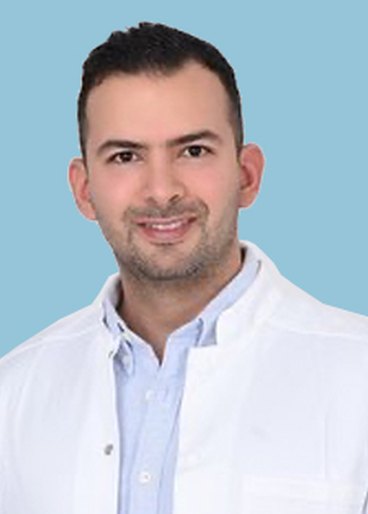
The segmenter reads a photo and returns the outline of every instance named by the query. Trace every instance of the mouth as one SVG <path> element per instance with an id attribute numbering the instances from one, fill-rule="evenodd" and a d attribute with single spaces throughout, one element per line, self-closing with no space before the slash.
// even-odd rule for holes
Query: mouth
<path id="1" fill-rule="evenodd" d="M 194 216 L 189 217 L 173 218 L 149 218 L 137 221 L 136 223 L 143 235 L 152 242 L 160 243 L 173 244 L 181 241 L 191 228 L 196 220 Z"/>

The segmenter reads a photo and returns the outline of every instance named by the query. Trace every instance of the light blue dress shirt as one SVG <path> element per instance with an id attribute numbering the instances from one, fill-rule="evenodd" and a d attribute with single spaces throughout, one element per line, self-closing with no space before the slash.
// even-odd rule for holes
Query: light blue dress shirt
<path id="1" fill-rule="evenodd" d="M 114 309 L 119 299 L 119 282 L 113 294 L 104 300 L 105 322 L 114 337 L 120 337 L 120 345 L 114 361 L 117 390 L 117 406 L 121 438 L 121 463 L 119 505 L 119 514 L 172 514 L 174 479 L 178 447 L 179 415 L 185 380 L 187 358 L 190 347 L 216 344 L 215 326 L 219 315 L 236 301 L 250 285 L 256 276 L 259 265 L 248 248 L 241 271 L 234 278 L 205 308 L 195 319 L 174 331 L 168 338 L 163 360 L 160 364 L 150 345 L 130 330 Z"/>

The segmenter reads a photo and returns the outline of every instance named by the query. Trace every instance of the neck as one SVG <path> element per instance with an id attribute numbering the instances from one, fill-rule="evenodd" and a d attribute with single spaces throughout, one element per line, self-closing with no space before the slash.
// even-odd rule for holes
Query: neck
<path id="1" fill-rule="evenodd" d="M 192 277 L 181 281 L 159 281 L 153 282 L 140 280 L 126 273 L 121 269 L 120 274 L 124 293 L 120 301 L 118 309 L 121 316 L 132 330 L 150 344 L 158 358 L 162 361 L 168 336 L 178 328 L 195 318 L 205 307 L 232 279 L 239 271 L 241 267 L 241 255 L 239 250 L 227 264 L 209 272 L 208 269 L 205 275 Z"/>

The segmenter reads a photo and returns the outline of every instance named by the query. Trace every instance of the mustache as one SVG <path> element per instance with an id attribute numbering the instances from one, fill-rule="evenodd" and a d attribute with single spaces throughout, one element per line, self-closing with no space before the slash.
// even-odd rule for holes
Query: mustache
<path id="1" fill-rule="evenodd" d="M 208 208 L 204 202 L 197 200 L 197 201 L 178 203 L 169 205 L 165 207 L 162 207 L 158 205 L 154 205 L 140 208 L 136 207 L 131 207 L 127 209 L 124 215 L 124 220 L 133 220 L 136 218 L 163 218 L 161 219 L 179 217 L 183 215 L 195 215 L 199 217 L 205 217 L 208 213 Z"/>

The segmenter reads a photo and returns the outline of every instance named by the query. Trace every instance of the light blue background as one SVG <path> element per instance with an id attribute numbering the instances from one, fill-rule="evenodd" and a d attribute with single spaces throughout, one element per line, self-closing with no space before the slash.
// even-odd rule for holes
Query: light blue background
<path id="1" fill-rule="evenodd" d="M 1 171 L 1 300 L 0 355 L 60 317 L 90 302 L 116 265 L 96 226 L 82 219 L 74 206 L 66 181 L 66 170 L 70 158 L 78 152 L 75 107 L 80 81 L 81 64 L 90 50 L 105 39 L 111 31 L 135 24 L 140 20 L 158 21 L 176 26 L 214 43 L 232 63 L 237 73 L 247 124 L 247 140 L 260 143 L 267 157 L 267 167 L 261 195 L 254 208 L 241 214 L 240 236 L 257 242 L 274 260 L 285 275 L 312 294 L 329 303 L 368 315 L 368 274 L 367 214 L 368 168 L 367 145 L 368 128 L 367 31 L 368 5 L 366 1 L 290 0 L 259 0 L 216 3 L 207 1 L 156 2 L 43 2 L 14 2 L 0 13 L 1 91 L 0 95 Z"/>

